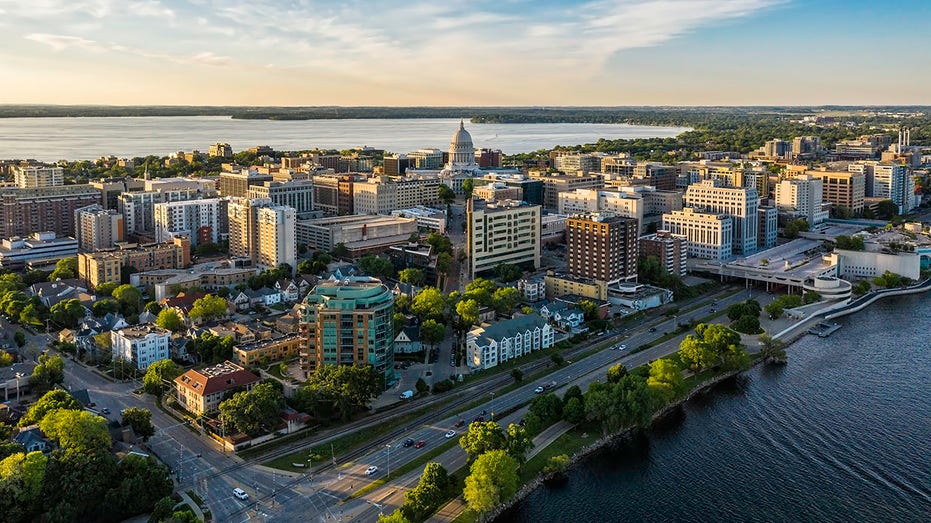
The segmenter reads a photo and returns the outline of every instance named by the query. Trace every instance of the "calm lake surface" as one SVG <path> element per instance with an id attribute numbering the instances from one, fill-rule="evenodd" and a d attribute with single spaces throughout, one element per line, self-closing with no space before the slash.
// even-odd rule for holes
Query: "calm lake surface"
<path id="1" fill-rule="evenodd" d="M 783 368 L 758 367 L 687 404 L 680 413 L 637 439 L 601 452 L 573 469 L 566 484 L 538 489 L 515 510 L 497 521 L 529 523 L 600 522 L 618 521 L 635 522 L 931 522 L 931 353 L 928 334 L 931 329 L 931 294 L 880 301 L 867 310 L 841 320 L 844 328 L 825 340 L 808 335 L 790 348 L 788 365 Z"/>
<path id="2" fill-rule="evenodd" d="M 460 121 L 453 119 L 380 119 L 280 121 L 262 120 L 235 120 L 228 117 L 156 117 L 18 118 L 0 119 L 0 159 L 32 158 L 44 161 L 95 159 L 105 155 L 124 157 L 167 154 L 195 149 L 206 153 L 211 143 L 228 142 L 236 152 L 258 145 L 268 145 L 278 150 L 339 149 L 367 146 L 403 153 L 429 147 L 445 150 Z M 689 129 L 677 127 L 634 126 L 623 124 L 467 124 L 475 146 L 500 149 L 509 155 L 562 145 L 592 143 L 600 139 L 673 137 Z"/>

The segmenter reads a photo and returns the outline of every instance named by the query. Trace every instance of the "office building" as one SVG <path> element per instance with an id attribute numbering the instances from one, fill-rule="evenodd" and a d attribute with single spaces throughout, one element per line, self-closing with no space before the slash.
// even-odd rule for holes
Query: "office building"
<path id="1" fill-rule="evenodd" d="M 341 243 L 353 257 L 369 253 L 384 251 L 387 247 L 407 242 L 412 234 L 418 231 L 417 218 L 392 216 L 353 215 L 297 221 L 296 234 L 298 243 L 315 250 L 331 251 Z"/>
<path id="2" fill-rule="evenodd" d="M 74 222 L 76 210 L 100 202 L 100 191 L 88 185 L 64 185 L 26 189 L 14 187 L 0 187 L 0 238 L 10 238 L 16 236 L 24 237 L 36 232 L 54 232 L 57 236 L 64 237 L 74 234 L 75 226 Z"/>
<path id="3" fill-rule="evenodd" d="M 726 214 L 732 218 L 732 253 L 737 254 L 748 255 L 758 251 L 758 215 L 759 197 L 755 188 L 740 188 L 724 187 L 719 180 L 705 180 L 697 184 L 693 184 L 689 186 L 683 199 L 683 206 L 693 208 L 696 212 L 704 212 L 717 215 Z M 665 226 L 666 215 L 663 217 L 664 228 L 677 234 L 681 234 Z M 688 241 L 692 241 L 691 235 Z"/>
<path id="4" fill-rule="evenodd" d="M 469 274 L 473 279 L 477 274 L 495 269 L 499 264 L 513 264 L 535 269 L 540 265 L 541 225 L 542 209 L 538 206 L 510 200 L 491 202 L 472 199 L 467 202 L 467 246 L 469 258 Z"/>
<path id="5" fill-rule="evenodd" d="M 638 224 L 636 220 L 607 213 L 588 213 L 569 216 L 566 221 L 567 269 L 570 274 L 609 283 L 636 279 L 638 258 Z"/>
<path id="6" fill-rule="evenodd" d="M 793 158 L 799 159 L 814 158 L 821 150 L 821 142 L 820 137 L 814 136 L 800 136 L 794 138 L 792 144 L 792 154 Z"/>
<path id="7" fill-rule="evenodd" d="M 418 206 L 409 208 L 393 210 L 389 215 L 402 218 L 415 218 L 418 229 L 425 230 L 434 231 L 440 234 L 446 234 L 447 217 L 445 211 L 439 209 L 423 206 Z"/>
<path id="8" fill-rule="evenodd" d="M 308 180 L 282 182 L 278 181 L 264 183 L 260 185 L 250 185 L 246 196 L 251 199 L 262 198 L 269 198 L 275 205 L 293 207 L 298 214 L 307 213 L 313 211 L 313 180 Z"/>
<path id="9" fill-rule="evenodd" d="M 810 175 L 819 178 L 822 182 L 822 195 L 823 201 L 831 203 L 835 209 L 841 208 L 845 209 L 855 216 L 861 215 L 863 211 L 866 186 L 866 175 L 861 172 L 843 172 L 820 170 L 806 172 Z"/>
<path id="10" fill-rule="evenodd" d="M 372 365 L 376 371 L 384 375 L 386 386 L 393 381 L 394 369 L 394 296 L 388 288 L 375 278 L 354 277 L 343 280 L 321 282 L 309 293 L 299 308 L 301 320 L 300 333 L 307 341 L 306 349 L 301 352 L 301 366 L 308 375 L 323 365 Z"/>
<path id="11" fill-rule="evenodd" d="M 676 166 L 667 165 L 656 163 L 638 163 L 634 169 L 634 180 L 639 180 L 650 186 L 663 191 L 674 191 L 676 188 L 676 183 L 678 176 L 678 172 Z"/>
<path id="12" fill-rule="evenodd" d="M 475 186 L 472 193 L 472 197 L 484 200 L 503 200 L 507 199 L 520 201 L 523 200 L 523 193 L 521 188 L 509 186 L 502 182 L 495 181 L 487 184 Z"/>
<path id="13" fill-rule="evenodd" d="M 502 151 L 499 149 L 475 148 L 475 161 L 480 168 L 500 168 L 502 165 Z"/>
<path id="14" fill-rule="evenodd" d="M 75 226 L 74 237 L 78 244 L 78 248 L 83 251 L 92 251 L 110 248 L 116 244 L 125 240 L 123 218 L 122 214 L 112 209 L 105 209 L 99 204 L 94 204 L 75 211 Z"/>
<path id="15" fill-rule="evenodd" d="M 136 192 L 143 191 L 145 186 L 144 180 L 127 177 L 122 178 L 112 178 L 90 181 L 88 185 L 100 191 L 100 203 L 104 209 L 108 209 L 117 210 L 120 195 L 125 192 Z"/>
<path id="16" fill-rule="evenodd" d="M 690 208 L 685 208 L 681 211 L 675 211 L 663 215 L 662 222 L 662 229 L 674 235 L 687 237 L 688 242 L 688 254 L 693 257 L 717 260 L 726 260 L 732 256 L 734 241 L 734 234 L 733 219 L 729 214 L 721 213 L 700 212 Z M 754 242 L 758 232 L 754 231 Z"/>
<path id="17" fill-rule="evenodd" d="M 60 186 L 64 185 L 64 179 L 63 168 L 59 167 L 29 166 L 14 166 L 13 169 L 14 182 L 16 187 L 24 189 L 31 189 Z"/>
<path id="18" fill-rule="evenodd" d="M 794 218 L 804 218 L 810 226 L 818 225 L 828 218 L 828 211 L 823 208 L 822 189 L 822 179 L 807 174 L 797 175 L 793 178 L 781 180 L 775 187 L 775 202 L 777 210 Z"/>
<path id="19" fill-rule="evenodd" d="M 272 174 L 261 174 L 254 170 L 244 170 L 233 172 L 220 172 L 219 187 L 220 195 L 227 197 L 248 197 L 249 188 L 254 185 L 260 185 L 264 183 L 273 181 Z"/>
<path id="20" fill-rule="evenodd" d="M 208 157 L 233 158 L 233 151 L 231 147 L 228 143 L 217 143 L 210 146 L 208 150 Z"/>
<path id="21" fill-rule="evenodd" d="M 764 149 L 763 153 L 766 158 L 781 159 L 789 157 L 792 151 L 792 143 L 779 139 L 774 139 L 766 141 L 763 148 Z"/>
<path id="22" fill-rule="evenodd" d="M 683 277 L 687 274 L 688 241 L 686 236 L 676 235 L 664 230 L 660 230 L 655 233 L 644 236 L 639 239 L 639 258 L 644 259 L 652 256 L 656 258 L 666 273 Z"/>
<path id="23" fill-rule="evenodd" d="M 488 369 L 515 358 L 519 358 L 538 350 L 545 349 L 553 345 L 555 337 L 555 331 L 544 318 L 537 314 L 528 314 L 511 319 L 477 327 L 468 332 L 466 344 L 467 355 L 466 362 L 470 369 L 477 370 Z"/>
<path id="24" fill-rule="evenodd" d="M 109 282 L 120 284 L 124 271 L 143 272 L 158 269 L 181 269 L 190 265 L 190 242 L 187 238 L 175 237 L 171 243 L 143 245 L 125 244 L 116 249 L 86 253 L 78 253 L 78 277 L 92 290 L 102 283 Z"/>
<path id="25" fill-rule="evenodd" d="M 126 328 L 110 332 L 112 356 L 114 361 L 118 359 L 144 372 L 152 363 L 170 358 L 169 349 L 171 331 L 151 324 L 144 324 L 138 326 Z"/>
<path id="26" fill-rule="evenodd" d="M 50 265 L 54 265 L 58 260 L 75 256 L 78 251 L 78 242 L 72 237 L 58 237 L 53 232 L 35 233 L 26 238 L 16 237 L 0 240 L 0 269 L 19 270 L 24 268 L 27 264 L 45 261 Z"/>
<path id="27" fill-rule="evenodd" d="M 587 154 L 567 153 L 557 152 L 554 158 L 554 168 L 562 172 L 569 174 L 575 174 L 580 172 L 586 174 L 600 172 L 601 166 L 601 156 L 593 154 Z"/>
<path id="28" fill-rule="evenodd" d="M 334 175 L 317 176 L 313 178 L 313 204 L 314 210 L 320 210 L 329 216 L 340 216 L 354 214 L 354 184 L 365 180 L 355 175 L 348 174 Z"/>
<path id="29" fill-rule="evenodd" d="M 201 369 L 191 369 L 174 379 L 177 401 L 189 412 L 195 415 L 209 414 L 218 410 L 220 402 L 236 391 L 242 391 L 249 392 L 261 381 L 260 377 L 252 373 L 241 366 L 226 360 L 225 362 Z"/>
<path id="30" fill-rule="evenodd" d="M 228 223 L 228 199 L 213 198 L 161 203 L 154 204 L 155 238 L 157 242 L 166 242 L 177 236 L 185 236 L 189 238 L 192 246 L 204 243 L 216 243 L 225 238 L 227 231 L 222 231 L 222 223 Z"/>
<path id="31" fill-rule="evenodd" d="M 479 187 L 483 183 L 489 183 L 494 182 L 503 183 L 505 186 L 520 189 L 521 193 L 521 200 L 532 205 L 544 205 L 544 181 L 530 178 L 522 174 L 507 174 L 491 173 L 485 175 L 480 179 L 476 179 L 475 187 Z"/>

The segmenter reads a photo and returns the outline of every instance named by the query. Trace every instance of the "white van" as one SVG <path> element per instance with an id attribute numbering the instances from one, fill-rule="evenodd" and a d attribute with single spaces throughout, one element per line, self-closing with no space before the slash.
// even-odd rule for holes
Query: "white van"
<path id="1" fill-rule="evenodd" d="M 247 493 L 238 487 L 233 489 L 233 492 L 236 497 L 241 500 L 247 500 L 249 497 Z"/>
<path id="2" fill-rule="evenodd" d="M 414 394 L 412 390 L 408 390 L 403 392 L 400 394 L 400 399 L 403 400 L 409 399 L 413 397 L 413 393 Z"/>

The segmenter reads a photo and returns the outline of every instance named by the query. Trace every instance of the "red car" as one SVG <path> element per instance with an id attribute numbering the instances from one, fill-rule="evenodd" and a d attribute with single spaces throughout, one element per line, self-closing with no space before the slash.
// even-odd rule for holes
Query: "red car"
<path id="1" fill-rule="evenodd" d="M 420 449 L 426 445 L 426 441 L 424 440 L 419 440 L 414 446 L 414 448 Z"/>
<path id="2" fill-rule="evenodd" d="M 458 420 L 454 426 L 454 427 L 458 428 L 463 426 L 465 423 L 465 421 L 463 420 Z"/>

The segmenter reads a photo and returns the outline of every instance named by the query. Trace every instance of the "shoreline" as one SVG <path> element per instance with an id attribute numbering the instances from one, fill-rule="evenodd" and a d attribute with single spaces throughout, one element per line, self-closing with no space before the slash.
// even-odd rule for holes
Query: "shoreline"
<path id="1" fill-rule="evenodd" d="M 581 448 L 571 455 L 568 470 L 580 465 L 594 453 L 616 443 L 626 440 L 638 431 L 651 427 L 699 394 L 706 392 L 725 380 L 733 378 L 748 371 L 764 363 L 763 358 L 756 358 L 746 370 L 727 372 L 709 379 L 695 386 L 686 396 L 664 407 L 653 415 L 648 427 L 638 428 L 628 428 L 601 438 L 590 444 Z M 808 333 L 807 324 L 815 320 L 837 318 L 860 312 L 882 298 L 924 293 L 931 290 L 931 278 L 908 287 L 899 289 L 884 289 L 859 298 L 864 302 L 844 311 L 839 309 L 849 307 L 849 303 L 837 308 L 831 307 L 820 310 L 773 336 L 784 342 L 786 349 Z M 515 508 L 553 476 L 541 473 L 529 482 L 522 485 L 513 497 L 477 520 L 481 522 L 493 522 L 502 517 Z"/>

